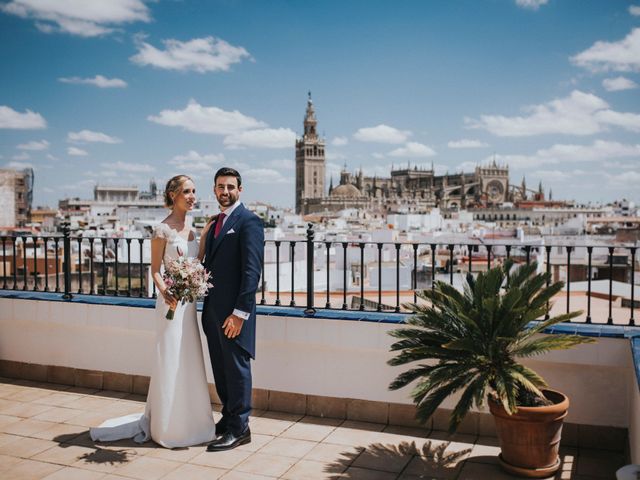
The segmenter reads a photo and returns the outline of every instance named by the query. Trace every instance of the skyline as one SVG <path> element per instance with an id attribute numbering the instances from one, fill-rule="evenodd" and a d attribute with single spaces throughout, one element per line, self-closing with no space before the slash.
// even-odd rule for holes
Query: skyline
<path id="1" fill-rule="evenodd" d="M 392 165 L 435 166 L 437 173 L 467 171 L 492 160 L 510 165 L 511 182 L 519 184 L 524 174 L 531 189 L 540 183 L 558 199 L 601 202 L 623 199 L 640 201 L 640 94 L 640 4 L 621 0 L 606 2 L 567 0 L 503 0 L 439 2 L 327 1 L 320 4 L 221 0 L 216 2 L 115 0 L 96 5 L 68 2 L 51 5 L 34 0 L 0 2 L 0 50 L 6 73 L 0 79 L 0 167 L 34 166 L 35 176 L 34 205 L 54 205 L 64 196 L 91 198 L 94 183 L 146 187 L 151 177 L 161 182 L 178 172 L 194 175 L 200 198 L 212 198 L 213 173 L 222 165 L 237 167 L 244 176 L 244 201 L 263 201 L 286 207 L 294 205 L 295 137 L 301 135 L 307 92 L 312 92 L 320 133 L 326 135 L 327 171 L 336 185 L 341 167 L 387 177 Z"/>

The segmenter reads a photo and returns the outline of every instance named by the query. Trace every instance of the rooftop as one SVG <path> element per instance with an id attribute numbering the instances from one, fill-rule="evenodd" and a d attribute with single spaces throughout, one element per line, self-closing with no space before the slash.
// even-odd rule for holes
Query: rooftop
<path id="1" fill-rule="evenodd" d="M 260 410 L 255 411 L 250 421 L 253 442 L 229 452 L 207 453 L 203 446 L 169 450 L 150 442 L 139 444 L 129 441 L 95 444 L 88 435 L 88 428 L 110 417 L 143 411 L 145 398 L 134 394 L 4 378 L 0 377 L 0 479 L 141 479 L 222 479 L 226 480 L 317 479 L 415 480 L 425 478 L 465 480 L 478 479 L 504 480 L 514 478 L 499 470 L 496 457 L 499 451 L 494 437 L 465 434 L 448 435 L 442 431 L 327 418 Z M 626 461 L 621 453 L 589 448 L 563 447 L 561 451 L 562 468 L 554 479 L 610 479 Z"/>

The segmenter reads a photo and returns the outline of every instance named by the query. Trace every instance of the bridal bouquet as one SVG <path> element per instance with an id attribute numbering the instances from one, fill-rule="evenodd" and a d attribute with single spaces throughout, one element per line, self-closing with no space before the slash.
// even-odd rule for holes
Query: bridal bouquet
<path id="1" fill-rule="evenodd" d="M 209 281 L 210 274 L 204 267 L 197 258 L 185 257 L 182 251 L 178 248 L 179 257 L 166 263 L 163 279 L 169 293 L 176 297 L 183 304 L 187 302 L 195 302 L 198 297 L 204 296 L 213 285 Z M 173 320 L 175 311 L 173 309 L 169 309 L 166 315 L 166 319 Z"/>

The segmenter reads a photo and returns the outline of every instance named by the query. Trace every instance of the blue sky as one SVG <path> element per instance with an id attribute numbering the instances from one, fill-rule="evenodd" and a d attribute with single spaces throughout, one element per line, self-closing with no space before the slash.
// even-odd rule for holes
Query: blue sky
<path id="1" fill-rule="evenodd" d="M 0 167 L 34 166 L 36 204 L 54 205 L 65 196 L 91 198 L 94 183 L 147 186 L 152 176 L 161 183 L 175 173 L 192 173 L 202 198 L 211 197 L 212 174 L 222 165 L 236 166 L 245 176 L 244 200 L 294 205 L 294 138 L 301 133 L 307 91 L 311 89 L 320 127 L 327 140 L 327 173 L 337 180 L 341 166 L 386 176 L 392 165 L 435 165 L 437 172 L 469 170 L 492 159 L 510 164 L 512 182 L 519 183 L 525 174 L 528 186 L 552 188 L 554 199 L 601 202 L 624 198 L 640 201 L 640 2 L 617 0 L 520 0 L 346 1 L 134 0 L 84 1 L 0 0 Z"/>

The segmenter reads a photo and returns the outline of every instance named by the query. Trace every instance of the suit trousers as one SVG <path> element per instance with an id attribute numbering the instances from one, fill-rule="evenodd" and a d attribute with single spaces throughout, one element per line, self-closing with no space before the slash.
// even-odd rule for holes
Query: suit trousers
<path id="1" fill-rule="evenodd" d="M 252 391 L 251 358 L 249 354 L 232 339 L 225 337 L 220 321 L 203 322 L 203 329 L 207 339 L 216 389 L 222 404 L 222 418 L 219 423 L 220 427 L 224 428 L 238 436 L 242 434 L 248 426 L 248 422 L 251 411 Z"/>

